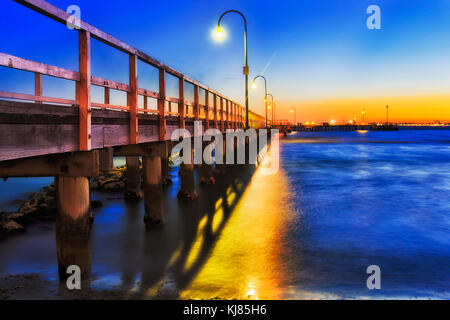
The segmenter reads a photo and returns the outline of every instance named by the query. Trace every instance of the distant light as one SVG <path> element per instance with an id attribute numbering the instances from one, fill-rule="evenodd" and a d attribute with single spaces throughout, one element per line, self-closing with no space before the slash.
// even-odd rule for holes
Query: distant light
<path id="1" fill-rule="evenodd" d="M 332 125 L 336 124 L 336 121 L 335 120 L 331 120 L 330 122 Z"/>
<path id="2" fill-rule="evenodd" d="M 349 123 L 352 124 L 353 124 L 353 120 L 350 120 Z"/>
<path id="3" fill-rule="evenodd" d="M 247 293 L 247 297 L 250 297 L 255 295 L 256 291 L 254 288 L 252 288 L 248 290 Z"/>
<path id="4" fill-rule="evenodd" d="M 271 109 L 271 105 L 268 105 L 268 109 Z"/>

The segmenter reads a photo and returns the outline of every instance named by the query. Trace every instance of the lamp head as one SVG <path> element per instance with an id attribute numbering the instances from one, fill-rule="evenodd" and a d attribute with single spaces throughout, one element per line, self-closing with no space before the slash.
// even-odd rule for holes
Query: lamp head
<path id="1" fill-rule="evenodd" d="M 252 88 L 255 89 L 257 88 L 256 82 L 254 80 L 252 83 Z"/>
<path id="2" fill-rule="evenodd" d="M 220 26 L 218 26 L 216 31 L 215 35 L 218 40 L 221 40 L 224 36 L 224 34 Z"/>

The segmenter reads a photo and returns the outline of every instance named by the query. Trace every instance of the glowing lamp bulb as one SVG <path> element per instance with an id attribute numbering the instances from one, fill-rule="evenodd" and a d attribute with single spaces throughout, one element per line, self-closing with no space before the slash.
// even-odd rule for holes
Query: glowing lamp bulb
<path id="1" fill-rule="evenodd" d="M 223 33 L 220 27 L 218 27 L 216 33 L 216 35 L 215 33 L 217 39 L 222 39 L 223 37 Z"/>
<path id="2" fill-rule="evenodd" d="M 252 88 L 255 89 L 257 88 L 255 87 L 257 87 L 255 82 L 252 83 Z"/>

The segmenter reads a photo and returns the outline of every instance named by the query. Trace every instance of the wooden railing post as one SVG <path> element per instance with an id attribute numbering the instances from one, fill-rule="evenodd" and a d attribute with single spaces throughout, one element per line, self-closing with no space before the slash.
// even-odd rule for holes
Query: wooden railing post
<path id="1" fill-rule="evenodd" d="M 42 88 L 43 90 L 42 83 L 42 74 L 36 72 L 35 75 L 35 96 L 40 97 L 42 97 Z M 35 103 L 39 104 L 43 103 L 41 101 L 37 101 L 36 99 Z"/>
<path id="2" fill-rule="evenodd" d="M 222 132 L 226 131 L 224 129 L 224 119 L 223 100 L 224 100 L 221 96 L 220 98 L 220 128 L 221 132 Z"/>
<path id="3" fill-rule="evenodd" d="M 77 96 L 79 103 L 79 147 L 80 151 L 87 151 L 91 149 L 91 142 L 92 138 L 91 127 L 91 71 L 90 48 L 90 35 L 89 31 L 79 30 L 79 68 L 80 80 L 77 86 Z"/>
<path id="4" fill-rule="evenodd" d="M 195 85 L 194 83 L 194 118 L 196 122 L 199 118 L 199 89 L 198 85 Z"/>
<path id="5" fill-rule="evenodd" d="M 234 104 L 231 100 L 230 103 L 230 114 L 229 118 L 230 116 L 229 127 L 231 129 L 233 129 L 233 120 L 234 114 L 233 112 L 234 108 Z"/>
<path id="6" fill-rule="evenodd" d="M 213 94 L 213 100 L 214 116 L 214 128 L 216 129 L 218 128 L 217 121 L 217 98 L 216 94 Z"/>
<path id="7" fill-rule="evenodd" d="M 184 85 L 184 80 L 183 78 L 179 78 L 179 103 L 178 107 L 179 117 L 179 128 L 185 128 L 185 104 Z"/>
<path id="8" fill-rule="evenodd" d="M 229 102 L 230 101 L 226 100 L 226 116 L 225 121 L 226 119 L 225 125 L 225 129 L 229 129 Z"/>
<path id="9" fill-rule="evenodd" d="M 129 144 L 137 144 L 138 142 L 138 93 L 137 64 L 137 56 L 133 54 L 129 54 L 129 80 L 130 92 L 128 92 L 127 97 L 129 109 L 130 123 L 130 129 Z"/>
<path id="10" fill-rule="evenodd" d="M 104 90 L 104 104 L 110 104 L 110 89 L 109 87 L 105 87 Z"/>
<path id="11" fill-rule="evenodd" d="M 239 108 L 239 112 L 240 118 L 239 116 L 240 122 L 239 120 L 240 128 L 244 127 L 243 126 L 243 109 L 240 105 Z"/>
<path id="12" fill-rule="evenodd" d="M 233 109 L 232 113 L 233 111 L 232 120 L 232 126 L 235 131 L 236 129 L 236 105 L 237 104 L 233 103 L 233 107 L 232 111 Z"/>
<path id="13" fill-rule="evenodd" d="M 165 141 L 166 139 L 166 124 L 165 109 L 166 91 L 165 74 L 165 70 L 163 69 L 159 69 L 159 97 L 158 101 L 159 121 L 159 136 L 161 141 Z"/>
<path id="14" fill-rule="evenodd" d="M 208 130 L 210 126 L 209 119 L 210 121 L 210 115 L 209 98 L 209 91 L 207 90 L 205 90 L 205 117 L 206 121 L 205 130 Z"/>

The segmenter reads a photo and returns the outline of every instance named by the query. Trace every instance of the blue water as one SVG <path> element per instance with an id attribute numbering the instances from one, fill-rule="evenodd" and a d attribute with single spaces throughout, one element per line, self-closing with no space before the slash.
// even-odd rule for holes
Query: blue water
<path id="1" fill-rule="evenodd" d="M 189 205 L 177 203 L 176 196 L 180 183 L 176 168 L 171 173 L 174 184 L 164 191 L 165 221 L 163 228 L 146 232 L 143 226 L 143 202 L 129 204 L 120 195 L 92 193 L 92 198 L 102 200 L 104 205 L 94 210 L 95 220 L 90 238 L 93 288 L 114 288 L 141 294 L 139 298 L 153 298 L 156 292 L 169 292 L 167 297 L 196 298 L 267 298 L 271 299 L 348 298 L 419 298 L 450 299 L 450 130 L 401 130 L 397 132 L 363 132 L 297 133 L 281 140 L 281 170 L 275 177 L 268 177 L 231 170 L 224 176 L 217 176 L 217 185 L 204 188 L 197 184 L 200 200 Z M 27 273 L 37 273 L 57 285 L 57 271 L 54 223 L 40 223 L 27 228 L 27 233 L 0 241 L 0 275 Z M 0 183 L 0 210 L 13 207 L 14 199 L 26 198 L 26 194 L 52 182 L 52 179 L 12 179 Z M 381 290 L 368 290 L 366 268 L 377 264 L 381 270 Z M 207 231 L 210 224 L 215 232 Z"/>
<path id="2" fill-rule="evenodd" d="M 289 136 L 282 145 L 282 166 L 290 183 L 297 212 L 295 222 L 289 230 L 288 240 L 294 273 L 292 281 L 310 290 L 338 294 L 345 297 L 381 295 L 411 297 L 450 297 L 450 130 L 401 130 L 396 132 L 301 133 Z M 366 268 L 371 265 L 377 265 L 381 268 L 382 290 L 369 292 L 363 288 L 367 277 Z"/>

